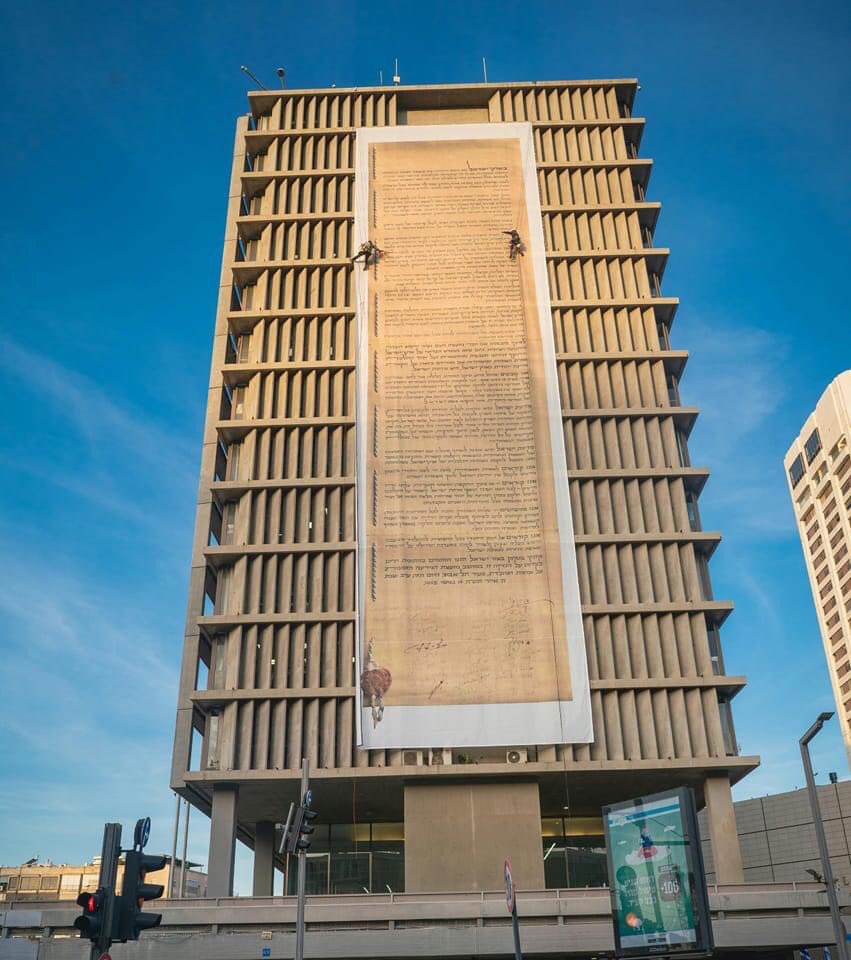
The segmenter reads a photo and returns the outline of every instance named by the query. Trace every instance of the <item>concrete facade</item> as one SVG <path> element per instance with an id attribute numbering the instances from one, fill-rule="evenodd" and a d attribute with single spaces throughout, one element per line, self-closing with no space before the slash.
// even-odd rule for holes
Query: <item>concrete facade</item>
<path id="1" fill-rule="evenodd" d="M 788 792 L 736 802 L 734 810 L 745 881 L 751 882 L 809 881 L 813 879 L 808 870 L 822 871 L 806 789 Z M 851 893 L 851 779 L 834 784 L 821 785 L 817 788 L 834 877 L 846 897 Z M 708 879 L 711 883 L 719 879 L 711 844 L 712 828 L 705 812 L 700 819 Z"/>
<path id="2" fill-rule="evenodd" d="M 249 95 L 250 113 L 237 124 L 205 429 L 172 773 L 172 788 L 212 817 L 209 888 L 220 896 L 232 889 L 233 836 L 254 847 L 259 825 L 281 821 L 298 790 L 301 758 L 309 758 L 316 809 L 332 827 L 404 822 L 405 837 L 419 850 L 427 813 L 414 786 L 427 783 L 439 809 L 459 782 L 514 796 L 513 783 L 534 784 L 521 817 L 598 817 L 602 804 L 686 783 L 718 808 L 714 817 L 730 880 L 739 873 L 728 812 L 731 786 L 759 762 L 739 755 L 729 703 L 746 681 L 725 671 L 718 631 L 733 605 L 713 597 L 707 563 L 721 536 L 701 529 L 697 503 L 709 471 L 690 461 L 687 438 L 698 412 L 680 402 L 678 384 L 688 354 L 669 343 L 678 300 L 662 294 L 661 279 L 669 252 L 652 241 L 660 204 L 645 198 L 652 162 L 637 155 L 645 121 L 632 116 L 635 79 L 488 85 L 261 91 Z M 355 617 L 354 313 L 351 250 L 354 136 L 359 127 L 432 122 L 528 122 L 534 135 L 595 734 L 589 745 L 518 744 L 514 763 L 501 751 L 360 750 L 355 743 L 354 621 Z M 500 832 L 498 804 L 476 803 L 495 818 L 478 826 L 495 839 Z M 490 874 L 457 878 L 474 889 L 492 886 Z M 434 880 L 410 866 L 406 882 L 431 886 Z M 261 853 L 257 891 L 266 889 L 265 853 Z"/>
<path id="3" fill-rule="evenodd" d="M 851 373 L 850 369 L 836 377 L 827 388 L 786 454 L 784 465 L 811 587 L 839 719 L 848 755 L 851 760 Z"/>

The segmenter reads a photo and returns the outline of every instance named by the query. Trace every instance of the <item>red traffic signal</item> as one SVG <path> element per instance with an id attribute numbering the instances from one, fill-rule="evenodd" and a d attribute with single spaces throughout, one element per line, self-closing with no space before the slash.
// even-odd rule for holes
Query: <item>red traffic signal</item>
<path id="1" fill-rule="evenodd" d="M 104 911 L 106 898 L 102 889 L 98 889 L 95 893 L 82 893 L 77 897 L 76 902 L 83 910 L 83 914 L 74 920 L 74 927 L 80 931 L 80 936 L 95 942 L 99 940 L 104 924 Z"/>

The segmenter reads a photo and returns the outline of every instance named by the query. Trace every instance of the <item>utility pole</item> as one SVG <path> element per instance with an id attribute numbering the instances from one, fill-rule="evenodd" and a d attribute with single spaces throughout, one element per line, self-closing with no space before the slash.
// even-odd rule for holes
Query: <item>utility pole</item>
<path id="1" fill-rule="evenodd" d="M 115 893 L 117 870 L 119 860 L 122 828 L 119 823 L 106 823 L 104 829 L 98 886 L 94 894 L 81 893 L 76 903 L 84 909 L 82 915 L 75 919 L 74 925 L 80 932 L 80 936 L 90 940 L 90 960 L 100 960 L 104 957 L 108 957 L 108 951 L 112 943 L 115 925 Z"/>
<path id="2" fill-rule="evenodd" d="M 307 855 L 306 848 L 299 845 L 298 852 L 297 905 L 296 939 L 295 960 L 303 960 L 304 954 L 305 897 L 306 881 L 306 859 Z M 302 758 L 302 770 L 300 803 L 303 808 L 310 807 L 309 775 L 308 758 Z M 839 960 L 846 960 L 844 954 Z"/>
<path id="3" fill-rule="evenodd" d="M 833 926 L 839 960 L 848 960 L 845 929 L 840 915 L 836 891 L 824 830 L 809 751 L 809 743 L 821 730 L 825 722 L 833 717 L 833 712 L 823 712 L 801 738 L 799 742 L 813 819 Z"/>

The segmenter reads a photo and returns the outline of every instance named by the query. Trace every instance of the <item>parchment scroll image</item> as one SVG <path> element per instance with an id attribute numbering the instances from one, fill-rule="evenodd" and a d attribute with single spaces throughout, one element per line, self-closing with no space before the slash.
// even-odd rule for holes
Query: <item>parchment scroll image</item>
<path id="1" fill-rule="evenodd" d="M 547 743 L 590 738 L 590 711 L 541 225 L 529 124 L 479 125 L 456 127 L 383 128 L 358 131 L 355 241 L 382 250 L 356 277 L 358 300 L 358 391 L 359 709 L 363 745 L 389 747 Z"/>

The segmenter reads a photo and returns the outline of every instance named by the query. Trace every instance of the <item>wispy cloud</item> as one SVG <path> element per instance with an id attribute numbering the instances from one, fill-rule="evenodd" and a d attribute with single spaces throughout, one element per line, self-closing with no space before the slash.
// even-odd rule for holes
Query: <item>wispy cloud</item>
<path id="1" fill-rule="evenodd" d="M 33 397 L 40 416 L 73 438 L 70 451 L 65 451 L 69 469 L 59 469 L 54 458 L 63 456 L 63 444 L 56 443 L 48 456 L 35 461 L 30 450 L 27 458 L 4 456 L 8 465 L 86 499 L 101 509 L 143 522 L 151 519 L 138 503 L 190 491 L 195 480 L 197 447 L 191 438 L 176 433 L 157 421 L 150 412 L 137 413 L 81 374 L 44 355 L 25 348 L 8 337 L 0 337 L 0 368 L 7 380 L 17 380 Z"/>
<path id="2" fill-rule="evenodd" d="M 16 745 L 6 761 L 9 778 L 0 789 L 0 862 L 13 862 L 37 852 L 58 859 L 73 859 L 96 851 L 99 822 L 159 812 L 161 828 L 169 810 L 168 761 L 179 661 L 178 644 L 168 644 L 168 632 L 179 637 L 179 626 L 164 619 L 161 633 L 141 623 L 139 598 L 54 567 L 42 557 L 25 556 L 6 543 L 0 554 L 0 616 L 3 620 L 0 735 L 7 745 Z"/>
<path id="3" fill-rule="evenodd" d="M 774 420 L 786 396 L 784 369 L 789 350 L 787 341 L 775 333 L 722 319 L 690 321 L 684 336 L 693 355 L 683 382 L 684 403 L 695 402 L 702 410 L 690 444 L 693 462 L 708 464 L 714 473 L 703 499 L 704 506 L 722 515 L 741 532 L 761 536 L 788 536 L 793 530 Z"/>

